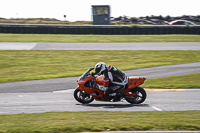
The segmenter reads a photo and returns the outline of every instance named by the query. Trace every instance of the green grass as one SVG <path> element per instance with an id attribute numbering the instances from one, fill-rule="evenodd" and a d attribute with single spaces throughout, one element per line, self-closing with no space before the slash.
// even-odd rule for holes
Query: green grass
<path id="1" fill-rule="evenodd" d="M 56 51 L 0 51 L 0 82 L 7 82 L 20 81 L 40 79 L 59 78 L 64 77 L 79 76 L 90 67 L 94 67 L 95 64 L 102 61 L 106 63 L 114 66 L 122 70 L 127 70 L 141 68 L 151 67 L 156 66 L 160 66 L 185 63 L 198 62 L 200 61 L 200 51 L 116 51 Z"/>
<path id="2" fill-rule="evenodd" d="M 6 115 L 0 115 L 0 133 L 7 133 L 5 132 L 14 133 L 45 133 L 49 132 L 53 133 L 70 132 L 95 131 L 106 131 L 107 129 L 114 130 L 200 130 L 200 111 L 183 111 L 161 112 L 115 112 L 97 111 L 89 112 L 52 112 L 37 114 L 28 114 Z"/>
<path id="3" fill-rule="evenodd" d="M 51 34 L 0 34 L 0 42 L 64 42 L 89 42 L 200 42 L 200 35 L 71 35 Z"/>
<path id="4" fill-rule="evenodd" d="M 193 73 L 195 74 L 191 74 L 180 76 L 176 76 L 161 78 L 150 79 L 146 80 L 144 84 L 142 86 L 146 88 L 200 88 L 200 73 Z"/>
<path id="5" fill-rule="evenodd" d="M 52 18 L 20 18 L 12 19 L 14 18 L 8 19 L 0 18 L 0 23 L 4 23 L 19 24 L 57 24 L 72 25 L 92 25 L 92 22 L 90 21 L 74 21 L 76 22 L 63 21 Z"/>

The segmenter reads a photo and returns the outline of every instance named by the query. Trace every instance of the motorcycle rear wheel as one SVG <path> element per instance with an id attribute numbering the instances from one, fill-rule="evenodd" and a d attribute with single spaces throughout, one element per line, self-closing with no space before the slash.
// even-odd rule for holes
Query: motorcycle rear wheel
<path id="1" fill-rule="evenodd" d="M 142 87 L 138 86 L 138 87 L 131 89 L 130 89 L 129 93 L 134 94 L 136 94 L 136 96 L 132 97 L 125 96 L 126 101 L 132 104 L 139 104 L 145 101 L 147 95 L 146 92 Z"/>
<path id="2" fill-rule="evenodd" d="M 79 102 L 85 104 L 90 103 L 95 99 L 93 97 L 85 92 L 78 89 L 77 88 L 74 92 L 74 98 Z"/>

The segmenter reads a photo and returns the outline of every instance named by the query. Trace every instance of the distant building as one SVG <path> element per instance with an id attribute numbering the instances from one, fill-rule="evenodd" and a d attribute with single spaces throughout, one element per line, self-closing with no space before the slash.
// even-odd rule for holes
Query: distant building
<path id="1" fill-rule="evenodd" d="M 110 19 L 110 6 L 108 5 L 92 5 L 93 22 L 93 25 L 109 25 L 111 24 Z"/>

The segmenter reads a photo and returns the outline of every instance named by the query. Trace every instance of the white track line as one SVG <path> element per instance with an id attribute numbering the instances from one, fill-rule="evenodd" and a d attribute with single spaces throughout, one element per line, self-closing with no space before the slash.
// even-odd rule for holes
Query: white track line
<path id="1" fill-rule="evenodd" d="M 163 111 L 163 110 L 154 106 L 152 106 L 150 107 L 157 111 Z"/>
<path id="2" fill-rule="evenodd" d="M 147 91 L 200 91 L 200 89 L 144 89 Z M 51 93 L 70 93 L 74 92 L 75 89 L 69 89 L 65 90 L 54 91 Z"/>
<path id="3" fill-rule="evenodd" d="M 0 112 L 0 114 L 5 114 L 5 112 Z"/>
<path id="4" fill-rule="evenodd" d="M 74 92 L 74 89 L 70 89 L 66 90 L 54 91 L 51 93 L 70 93 Z"/>
<path id="5" fill-rule="evenodd" d="M 15 43 L 9 42 L 0 42 L 0 50 L 30 50 L 34 48 L 37 44 L 38 43 L 26 43 L 22 42 L 24 43 L 20 42 Z"/>

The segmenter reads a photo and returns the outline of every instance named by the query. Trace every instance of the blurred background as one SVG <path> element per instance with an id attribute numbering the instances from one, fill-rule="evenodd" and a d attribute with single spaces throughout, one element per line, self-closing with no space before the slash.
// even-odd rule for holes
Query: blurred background
<path id="1" fill-rule="evenodd" d="M 181 19 L 187 20 L 192 22 L 196 24 L 200 24 L 200 16 L 199 12 L 198 7 L 200 3 L 198 0 L 192 0 L 188 1 L 184 0 L 170 0 L 166 1 L 154 0 L 148 1 L 150 0 L 142 0 L 138 1 L 132 0 L 125 0 L 121 1 L 111 0 L 100 0 L 102 1 L 94 0 L 59 0 L 28 0 L 30 1 L 24 0 L 0 0 L 0 6 L 1 4 L 0 13 L 0 23 L 34 23 L 32 24 L 41 23 L 45 23 L 54 24 L 52 23 L 61 24 L 92 24 L 93 17 L 92 16 L 92 5 L 108 5 L 111 7 L 110 14 L 111 23 L 114 24 L 165 24 L 174 20 Z"/>

